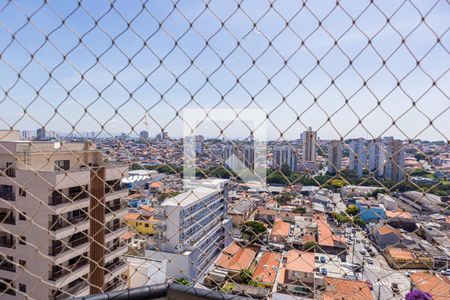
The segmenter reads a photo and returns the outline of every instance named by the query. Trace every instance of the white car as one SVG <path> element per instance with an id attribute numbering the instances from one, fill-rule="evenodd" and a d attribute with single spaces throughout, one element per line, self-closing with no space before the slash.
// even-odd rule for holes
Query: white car
<path id="1" fill-rule="evenodd" d="M 372 258 L 368 257 L 369 258 L 366 258 L 367 263 L 369 264 L 373 264 L 374 262 Z"/>
<path id="2" fill-rule="evenodd" d="M 360 250 L 359 252 L 363 255 L 366 254 L 366 250 L 363 248 L 361 249 Z"/>

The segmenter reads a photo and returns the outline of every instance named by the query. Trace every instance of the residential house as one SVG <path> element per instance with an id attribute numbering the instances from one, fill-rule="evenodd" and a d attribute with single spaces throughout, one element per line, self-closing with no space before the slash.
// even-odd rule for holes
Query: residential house
<path id="1" fill-rule="evenodd" d="M 450 293 L 450 281 L 447 277 L 437 274 L 426 272 L 417 272 L 410 275 L 411 282 L 414 288 L 424 291 L 430 294 L 433 300 L 448 300 Z"/>
<path id="2" fill-rule="evenodd" d="M 290 223 L 285 222 L 280 219 L 276 219 L 275 221 L 269 237 L 269 241 L 272 243 L 284 244 L 287 240 L 289 236 L 290 230 Z"/>
<path id="3" fill-rule="evenodd" d="M 270 287 L 274 285 L 279 269 L 282 259 L 282 254 L 275 252 L 263 252 L 263 253 L 259 261 L 253 274 L 253 280 L 257 282 L 260 286 Z"/>
<path id="4" fill-rule="evenodd" d="M 376 229 L 371 232 L 371 236 L 376 245 L 378 245 L 379 248 L 384 249 L 389 246 L 399 245 L 402 241 L 402 235 L 399 230 L 396 229 L 388 225 L 383 225 L 379 226 L 374 228 Z"/>

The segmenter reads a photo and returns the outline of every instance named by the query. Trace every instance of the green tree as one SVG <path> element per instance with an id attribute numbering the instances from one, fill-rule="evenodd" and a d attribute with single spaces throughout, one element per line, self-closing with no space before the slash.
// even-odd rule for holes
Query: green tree
<path id="1" fill-rule="evenodd" d="M 306 213 L 306 207 L 302 206 L 298 206 L 300 207 L 296 207 L 293 211 L 294 213 L 298 213 L 302 214 Z"/>
<path id="2" fill-rule="evenodd" d="M 359 211 L 359 208 L 355 205 L 350 205 L 348 208 L 347 206 L 346 213 L 352 216 L 356 215 Z"/>
<path id="3" fill-rule="evenodd" d="M 292 171 L 288 164 L 284 163 L 281 166 L 280 170 L 282 174 L 288 178 L 292 175 Z"/>
<path id="4" fill-rule="evenodd" d="M 263 223 L 256 221 L 249 221 L 241 225 L 241 230 L 242 234 L 248 238 L 249 240 L 253 240 L 260 237 L 263 234 L 267 232 L 267 228 L 265 227 Z"/>
<path id="5" fill-rule="evenodd" d="M 317 246 L 317 243 L 314 241 L 309 241 L 305 242 L 302 246 L 302 250 L 306 251 L 310 251 L 313 252 Z"/>
<path id="6" fill-rule="evenodd" d="M 257 282 L 253 281 L 253 274 L 250 270 L 246 269 L 244 269 L 240 271 L 239 276 L 241 282 L 247 285 L 256 286 L 257 286 Z"/>
<path id="7" fill-rule="evenodd" d="M 419 152 L 415 154 L 415 157 L 417 161 L 424 160 L 426 159 L 426 155 L 420 152 Z"/>
<path id="8" fill-rule="evenodd" d="M 282 193 L 282 194 L 276 197 L 277 202 L 281 205 L 285 205 L 291 201 L 293 197 L 293 195 L 289 193 Z"/>
<path id="9" fill-rule="evenodd" d="M 186 278 L 182 278 L 180 279 L 176 279 L 175 281 L 180 284 L 187 286 L 191 285 L 190 281 Z"/>
<path id="10" fill-rule="evenodd" d="M 358 226 L 363 227 L 366 223 L 362 220 L 360 216 L 354 216 L 352 220 L 352 223 Z"/>

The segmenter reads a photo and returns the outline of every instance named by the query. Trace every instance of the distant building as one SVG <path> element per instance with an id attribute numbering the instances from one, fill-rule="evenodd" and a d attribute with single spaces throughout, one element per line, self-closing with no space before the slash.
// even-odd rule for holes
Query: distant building
<path id="1" fill-rule="evenodd" d="M 369 170 L 373 172 L 374 172 L 375 176 L 379 177 L 383 176 L 384 171 L 385 151 L 380 140 L 375 140 L 369 147 Z"/>
<path id="2" fill-rule="evenodd" d="M 285 146 L 278 146 L 274 147 L 273 154 L 273 168 L 277 169 L 281 168 L 283 164 L 287 164 L 291 170 L 292 172 L 296 172 L 297 168 L 297 158 L 296 153 L 292 146 L 288 145 L 283 145 Z"/>
<path id="3" fill-rule="evenodd" d="M 169 136 L 167 132 L 163 130 L 162 129 L 161 133 L 157 134 L 156 137 L 157 140 L 165 140 L 169 139 Z"/>
<path id="4" fill-rule="evenodd" d="M 350 144 L 349 159 L 349 170 L 353 171 L 358 177 L 361 177 L 363 173 L 363 169 L 366 165 L 366 150 L 364 144 L 364 139 L 359 139 L 355 141 L 354 141 Z"/>
<path id="5" fill-rule="evenodd" d="M 46 139 L 46 133 L 45 128 L 38 128 L 36 131 L 36 140 L 41 141 L 47 140 Z"/>
<path id="6" fill-rule="evenodd" d="M 238 158 L 237 159 L 238 153 L 238 149 L 236 144 L 231 142 L 228 142 L 225 146 L 223 155 L 225 163 L 225 166 L 228 168 L 234 168 L 237 166 L 237 162 Z"/>
<path id="7" fill-rule="evenodd" d="M 140 132 L 140 139 L 145 141 L 149 139 L 149 135 L 148 131 L 144 130 Z"/>
<path id="8" fill-rule="evenodd" d="M 254 146 L 251 144 L 249 144 L 244 146 L 244 162 L 245 166 L 251 169 L 254 169 L 255 160 L 254 151 Z"/>
<path id="9" fill-rule="evenodd" d="M 204 136 L 200 135 L 197 135 L 195 138 L 195 153 L 198 155 L 202 155 L 204 151 Z"/>
<path id="10" fill-rule="evenodd" d="M 402 141 L 398 140 L 392 140 L 387 146 L 387 155 L 388 155 L 385 167 L 385 178 L 387 178 L 397 182 L 403 180 L 405 176 L 404 169 L 405 156 L 405 152 Z"/>
<path id="11" fill-rule="evenodd" d="M 309 162 L 315 162 L 316 158 L 316 141 L 317 135 L 316 131 L 312 131 L 311 126 L 308 130 L 303 132 L 301 137 L 302 141 L 302 160 L 304 163 Z"/>
<path id="12" fill-rule="evenodd" d="M 342 166 L 342 142 L 339 140 L 334 140 L 330 142 L 330 144 L 328 152 L 328 173 L 333 175 L 337 173 L 337 171 L 341 170 Z"/>

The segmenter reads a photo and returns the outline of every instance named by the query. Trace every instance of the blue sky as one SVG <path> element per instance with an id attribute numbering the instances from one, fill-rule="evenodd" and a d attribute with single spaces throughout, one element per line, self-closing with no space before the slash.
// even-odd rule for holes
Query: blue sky
<path id="1" fill-rule="evenodd" d="M 449 7 L 446 1 L 368 1 L 330 1 L 307 1 L 304 7 L 301 1 L 275 1 L 247 0 L 238 5 L 235 1 L 208 1 L 185 0 L 174 3 L 170 1 L 115 1 L 112 6 L 106 1 L 52 1 L 45 5 L 40 1 L 4 1 L 0 2 L 0 128 L 34 129 L 45 123 L 47 129 L 65 132 L 102 131 L 127 133 L 147 129 L 154 135 L 163 127 L 172 135 L 181 136 L 182 122 L 175 112 L 187 107 L 262 108 L 270 115 L 269 137 L 295 139 L 306 126 L 312 126 L 322 138 L 376 137 L 382 135 L 440 140 L 448 139 L 450 135 L 449 65 Z M 225 136 L 246 137 L 250 133 L 237 121 L 226 129 Z M 209 136 L 218 136 L 221 130 L 206 121 L 199 132 Z M 429 126 L 431 119 L 435 128 Z"/>

